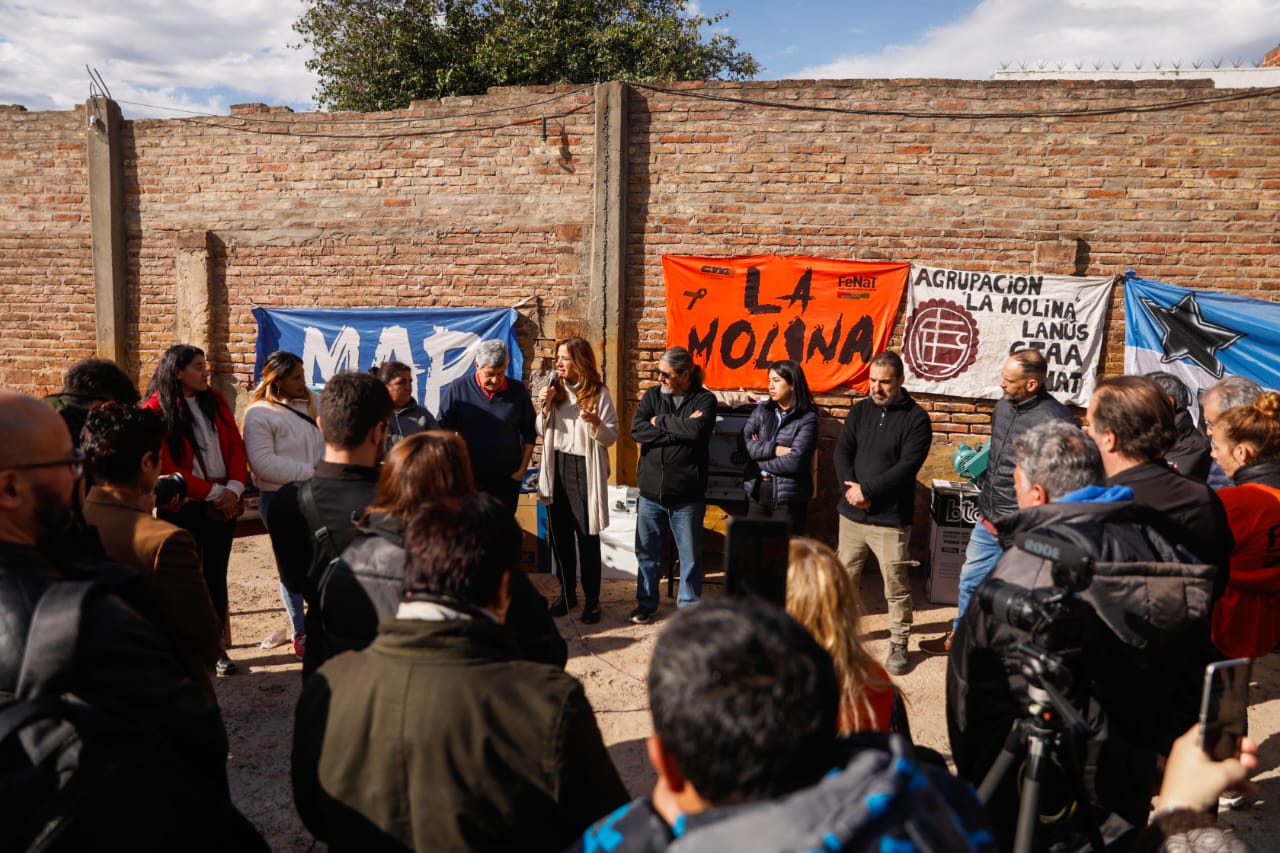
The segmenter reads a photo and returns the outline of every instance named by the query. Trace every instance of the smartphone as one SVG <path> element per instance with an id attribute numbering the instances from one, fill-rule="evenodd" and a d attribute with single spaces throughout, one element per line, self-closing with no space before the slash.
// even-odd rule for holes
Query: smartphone
<path id="1" fill-rule="evenodd" d="M 731 518 L 728 523 L 724 567 L 727 593 L 733 595 L 755 595 L 785 607 L 787 569 L 789 556 L 790 524 L 784 521 L 765 519 Z"/>
<path id="2" fill-rule="evenodd" d="M 1246 733 L 1249 682 L 1251 675 L 1251 658 L 1242 658 L 1212 663 L 1206 665 L 1199 722 L 1200 745 L 1207 755 L 1217 761 L 1240 756 L 1240 740 Z"/>

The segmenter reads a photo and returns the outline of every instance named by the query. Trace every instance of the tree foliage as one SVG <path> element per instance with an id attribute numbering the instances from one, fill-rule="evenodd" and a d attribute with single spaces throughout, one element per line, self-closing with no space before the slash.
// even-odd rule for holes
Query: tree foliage
<path id="1" fill-rule="evenodd" d="M 728 35 L 715 33 L 704 39 L 701 32 L 726 18 L 724 14 L 708 17 L 686 14 L 687 0 L 304 0 L 307 9 L 293 27 L 315 54 L 306 64 L 319 78 L 317 101 L 329 109 L 371 111 L 404 108 L 411 100 L 483 93 L 488 87 L 593 82 L 620 80 L 656 82 L 708 79 L 746 79 L 758 73 L 761 66 Z"/>

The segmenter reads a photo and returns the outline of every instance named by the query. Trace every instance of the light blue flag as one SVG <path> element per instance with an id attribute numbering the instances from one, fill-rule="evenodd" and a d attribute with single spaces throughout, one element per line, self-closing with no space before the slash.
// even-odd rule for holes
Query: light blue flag
<path id="1" fill-rule="evenodd" d="M 1124 281 L 1126 320 L 1124 372 L 1136 376 L 1160 370 L 1174 374 L 1184 381 L 1194 394 L 1231 374 L 1248 378 L 1265 388 L 1280 389 L 1280 304 L 1234 295 L 1195 290 L 1138 278 L 1129 270 Z"/>

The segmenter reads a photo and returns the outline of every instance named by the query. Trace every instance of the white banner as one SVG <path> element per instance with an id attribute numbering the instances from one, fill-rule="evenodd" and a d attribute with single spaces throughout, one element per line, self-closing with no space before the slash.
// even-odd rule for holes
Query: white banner
<path id="1" fill-rule="evenodd" d="M 1085 406 L 1095 386 L 1097 369 L 1102 350 L 1102 330 L 1109 304 L 1114 277 L 1086 277 L 952 270 L 912 264 L 907 292 L 907 316 L 902 353 L 906 368 L 906 387 L 913 392 L 964 397 L 1001 398 L 1000 371 L 1011 351 L 1030 347 L 1042 351 L 1049 365 L 1047 389 L 1063 403 Z"/>

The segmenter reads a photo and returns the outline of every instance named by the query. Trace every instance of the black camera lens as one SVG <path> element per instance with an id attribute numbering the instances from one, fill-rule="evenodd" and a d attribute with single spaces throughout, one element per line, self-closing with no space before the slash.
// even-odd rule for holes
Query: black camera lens
<path id="1" fill-rule="evenodd" d="M 178 472 L 157 478 L 154 488 L 155 503 L 162 507 L 171 503 L 175 500 L 185 498 L 187 494 L 187 487 L 183 476 Z"/>
<path id="2" fill-rule="evenodd" d="M 1040 620 L 1041 608 L 1037 599 L 1031 592 L 1016 585 L 994 579 L 987 579 L 977 589 L 977 599 L 982 609 L 1001 622 L 1026 631 L 1032 631 Z"/>

